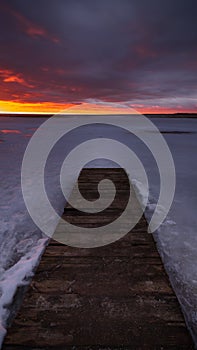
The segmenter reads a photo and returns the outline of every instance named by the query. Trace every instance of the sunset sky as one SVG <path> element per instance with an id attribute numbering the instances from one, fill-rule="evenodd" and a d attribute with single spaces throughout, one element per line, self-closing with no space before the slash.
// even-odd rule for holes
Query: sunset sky
<path id="1" fill-rule="evenodd" d="M 65 109 L 77 111 L 96 111 L 126 113 L 131 107 L 142 113 L 197 112 L 197 4 L 196 0 L 63 0 L 0 0 L 0 112 L 57 112 Z"/>

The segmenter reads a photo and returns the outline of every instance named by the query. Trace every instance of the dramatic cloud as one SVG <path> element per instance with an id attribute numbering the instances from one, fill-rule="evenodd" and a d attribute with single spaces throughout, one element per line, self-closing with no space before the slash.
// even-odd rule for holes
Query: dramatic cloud
<path id="1" fill-rule="evenodd" d="M 83 0 L 41 0 L 37 3 L 33 0 L 1 0 L 0 9 L 0 29 L 2 34 L 0 38 L 1 51 L 0 58 L 0 100 L 20 104 L 47 104 L 57 106 L 67 105 L 89 101 L 117 102 L 143 110 L 191 110 L 195 110 L 197 106 L 196 94 L 197 78 L 197 23 L 196 19 L 197 5 L 196 0 L 176 0 L 172 1 L 144 0 Z"/>

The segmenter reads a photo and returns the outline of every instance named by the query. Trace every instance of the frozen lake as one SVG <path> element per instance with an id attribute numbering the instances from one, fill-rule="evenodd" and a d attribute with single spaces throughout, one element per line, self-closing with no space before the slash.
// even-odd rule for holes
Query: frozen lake
<path id="1" fill-rule="evenodd" d="M 196 209 L 197 205 L 197 158 L 196 154 L 197 146 L 197 119 L 185 118 L 151 118 L 152 122 L 157 126 L 165 139 L 173 156 L 176 172 L 176 190 L 174 200 L 166 221 L 154 235 L 156 241 L 170 279 L 181 305 L 190 329 L 197 342 L 197 237 L 196 229 L 197 225 Z M 0 205 L 1 209 L 0 226 L 0 245 L 1 249 L 0 262 L 0 326 L 1 340 L 5 333 L 6 321 L 10 313 L 8 305 L 12 299 L 17 287 L 24 283 L 31 275 L 45 246 L 47 239 L 32 221 L 25 206 L 21 189 L 21 164 L 26 147 L 31 137 L 40 124 L 44 122 L 45 118 L 0 117 L 0 157 L 1 167 L 0 172 L 1 194 Z M 58 180 L 59 176 L 59 171 L 65 156 L 74 147 L 85 140 L 97 137 L 102 138 L 109 137 L 120 141 L 132 149 L 141 160 L 147 173 L 150 189 L 150 201 L 145 213 L 149 221 L 154 205 L 157 201 L 159 192 L 159 178 L 157 166 L 152 156 L 139 139 L 123 129 L 97 124 L 93 126 L 89 125 L 73 132 L 59 142 L 56 147 L 51 153 L 46 168 L 46 190 L 53 205 L 60 214 L 63 208 L 64 201 Z M 92 165 L 101 167 L 110 165 L 107 161 L 99 160 Z"/>

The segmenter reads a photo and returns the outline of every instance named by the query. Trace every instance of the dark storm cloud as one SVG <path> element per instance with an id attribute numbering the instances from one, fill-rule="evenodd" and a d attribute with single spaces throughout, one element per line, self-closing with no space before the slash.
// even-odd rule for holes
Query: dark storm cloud
<path id="1" fill-rule="evenodd" d="M 193 0 L 186 1 L 182 0 L 164 1 L 148 0 L 82 0 L 36 0 L 2 0 L 0 7 L 0 43 L 1 47 L 0 60 L 0 86 L 5 98 L 10 93 L 10 99 L 19 99 L 23 101 L 77 102 L 90 98 L 106 101 L 150 101 L 167 101 L 167 98 L 194 98 L 196 92 L 197 72 L 197 2 Z"/>

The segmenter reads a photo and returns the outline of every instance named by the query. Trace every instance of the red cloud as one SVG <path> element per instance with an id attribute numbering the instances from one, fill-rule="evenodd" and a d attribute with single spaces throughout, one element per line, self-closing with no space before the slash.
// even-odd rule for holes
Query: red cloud
<path id="1" fill-rule="evenodd" d="M 4 82 L 16 82 L 21 84 L 25 84 L 25 83 L 24 79 L 17 76 L 12 75 L 8 77 L 3 79 Z"/>
<path id="2" fill-rule="evenodd" d="M 13 14 L 18 21 L 21 26 L 22 29 L 25 33 L 33 38 L 40 37 L 53 41 L 55 43 L 59 43 L 60 40 L 57 38 L 51 35 L 50 34 L 47 30 L 36 24 L 32 22 L 28 19 L 26 18 L 22 15 L 17 12 L 13 12 Z"/>
<path id="3" fill-rule="evenodd" d="M 10 70 L 4 69 L 6 70 L 0 69 L 0 78 L 3 78 L 3 82 L 8 83 L 17 83 L 25 86 L 28 87 L 32 88 L 34 86 L 25 81 L 21 74 L 16 74 Z"/>
<path id="4" fill-rule="evenodd" d="M 18 130 L 10 129 L 2 129 L 4 130 L 0 130 L 2 133 L 7 134 L 20 134 L 22 133 Z"/>
<path id="5" fill-rule="evenodd" d="M 27 28 L 26 29 L 26 33 L 31 36 L 33 37 L 40 36 L 46 37 L 47 35 L 46 31 L 44 29 L 37 27 L 33 26 L 35 27 L 32 26 Z"/>

